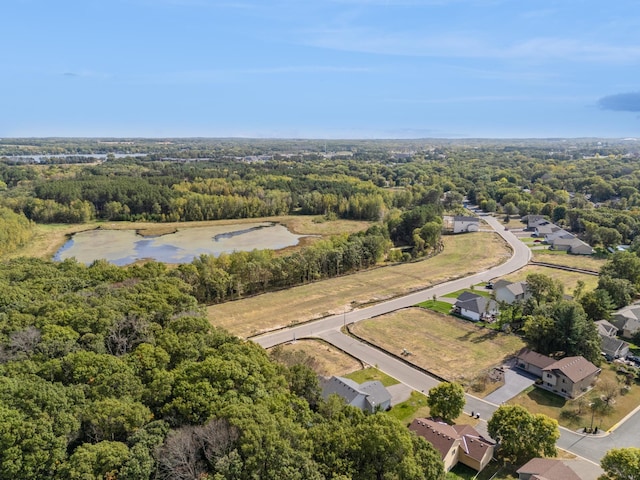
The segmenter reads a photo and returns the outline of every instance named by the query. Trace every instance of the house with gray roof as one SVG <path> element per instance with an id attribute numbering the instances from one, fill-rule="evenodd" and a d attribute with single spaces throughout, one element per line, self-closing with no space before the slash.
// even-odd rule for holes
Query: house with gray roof
<path id="1" fill-rule="evenodd" d="M 443 228 L 446 232 L 455 234 L 459 233 L 476 232 L 479 230 L 480 221 L 478 217 L 468 216 L 443 216 Z"/>
<path id="2" fill-rule="evenodd" d="M 526 230 L 533 231 L 537 225 L 543 223 L 549 223 L 549 221 L 542 215 L 529 214 L 523 219 L 527 224 Z"/>
<path id="3" fill-rule="evenodd" d="M 636 304 L 624 307 L 613 313 L 609 321 L 618 328 L 620 335 L 626 338 L 632 338 L 640 329 L 640 305 Z"/>
<path id="4" fill-rule="evenodd" d="M 531 294 L 528 290 L 527 283 L 523 281 L 519 282 L 512 282 L 505 280 L 500 280 L 495 283 L 493 288 L 496 301 L 506 303 L 511 305 L 517 302 L 522 302 L 530 298 Z"/>
<path id="5" fill-rule="evenodd" d="M 618 330 L 616 326 L 605 320 L 600 320 L 595 322 L 601 341 L 601 351 L 610 359 L 623 358 L 628 356 L 630 344 L 617 338 Z"/>
<path id="6" fill-rule="evenodd" d="M 391 395 L 380 381 L 370 381 L 360 384 L 350 379 L 344 377 L 335 376 L 321 381 L 322 391 L 322 398 L 327 399 L 330 395 L 335 394 L 343 398 L 348 405 L 354 406 L 366 412 L 373 413 L 379 410 L 388 410 L 391 406 Z"/>
<path id="7" fill-rule="evenodd" d="M 555 250 L 566 251 L 569 253 L 579 255 L 591 255 L 595 252 L 592 247 L 586 243 L 580 240 L 576 236 L 571 238 L 557 238 L 553 240 L 550 244 L 550 249 Z"/>
<path id="8" fill-rule="evenodd" d="M 493 321 L 498 313 L 498 307 L 496 302 L 481 295 L 470 292 L 463 292 L 457 299 L 453 307 L 453 312 L 458 315 L 472 321 L 478 321 L 482 320 L 489 321 Z"/>

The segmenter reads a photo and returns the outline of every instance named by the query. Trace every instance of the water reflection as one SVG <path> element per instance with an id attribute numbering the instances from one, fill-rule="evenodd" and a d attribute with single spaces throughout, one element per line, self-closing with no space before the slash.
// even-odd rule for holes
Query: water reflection
<path id="1" fill-rule="evenodd" d="M 53 257 L 58 261 L 74 257 L 80 262 L 89 264 L 98 259 L 104 259 L 116 265 L 126 265 L 142 259 L 153 259 L 167 263 L 188 263 L 201 254 L 209 254 L 218 255 L 235 251 L 250 251 L 254 249 L 271 249 L 275 250 L 296 245 L 302 236 L 291 233 L 285 226 L 268 222 L 256 222 L 256 223 L 187 228 L 181 229 L 174 233 L 157 236 L 141 236 L 134 230 L 115 230 L 97 229 L 75 234 Z"/>

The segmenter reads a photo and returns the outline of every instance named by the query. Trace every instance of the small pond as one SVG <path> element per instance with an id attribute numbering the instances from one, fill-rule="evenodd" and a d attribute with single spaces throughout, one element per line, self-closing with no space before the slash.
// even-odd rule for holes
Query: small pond
<path id="1" fill-rule="evenodd" d="M 293 234 L 285 226 L 268 222 L 259 222 L 230 225 L 195 227 L 180 229 L 173 233 L 156 236 L 142 236 L 134 230 L 119 230 L 97 229 L 74 234 L 54 256 L 54 260 L 60 261 L 74 257 L 81 263 L 89 264 L 98 259 L 104 259 L 116 265 L 126 265 L 142 259 L 152 259 L 166 263 L 188 263 L 202 254 L 218 255 L 235 251 L 250 251 L 254 249 L 271 249 L 275 250 L 297 245 L 302 235 Z"/>

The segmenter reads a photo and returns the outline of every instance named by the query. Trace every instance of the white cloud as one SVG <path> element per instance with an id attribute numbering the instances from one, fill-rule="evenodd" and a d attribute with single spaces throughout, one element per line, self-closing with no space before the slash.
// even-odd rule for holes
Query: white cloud
<path id="1" fill-rule="evenodd" d="M 364 53 L 401 56 L 439 57 L 454 58 L 470 58 L 517 59 L 539 61 L 559 59 L 571 61 L 610 63 L 637 63 L 640 59 L 640 45 L 619 45 L 603 43 L 586 42 L 580 39 L 556 37 L 544 37 L 521 40 L 513 40 L 500 44 L 487 38 L 487 34 L 481 34 L 473 32 L 454 32 L 426 35 L 422 33 L 392 33 L 362 28 L 337 28 L 310 30 L 301 34 L 303 44 L 323 48 Z"/>

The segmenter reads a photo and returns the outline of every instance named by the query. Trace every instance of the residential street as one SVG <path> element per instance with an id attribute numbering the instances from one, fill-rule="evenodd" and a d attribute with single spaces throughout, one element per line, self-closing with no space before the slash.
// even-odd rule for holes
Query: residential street
<path id="1" fill-rule="evenodd" d="M 425 392 L 440 382 L 436 378 L 378 349 L 342 333 L 340 329 L 346 324 L 357 322 L 408 307 L 429 299 L 468 287 L 473 284 L 511 273 L 521 268 L 530 261 L 531 251 L 509 231 L 505 231 L 498 219 L 485 215 L 484 220 L 509 243 L 513 250 L 513 256 L 501 265 L 474 275 L 445 283 L 398 298 L 341 315 L 337 315 L 259 336 L 251 339 L 265 348 L 307 337 L 314 337 L 322 339 L 367 364 L 376 366 L 380 370 L 416 390 Z M 600 436 L 587 436 L 562 428 L 558 446 L 597 464 L 608 449 L 616 447 L 638 446 L 638 431 L 640 427 L 640 409 L 620 425 L 611 434 Z M 488 420 L 499 405 L 467 395 L 465 411 L 480 414 L 480 419 Z"/>

